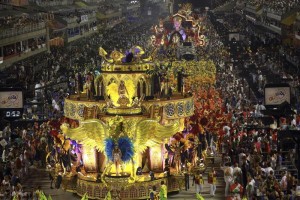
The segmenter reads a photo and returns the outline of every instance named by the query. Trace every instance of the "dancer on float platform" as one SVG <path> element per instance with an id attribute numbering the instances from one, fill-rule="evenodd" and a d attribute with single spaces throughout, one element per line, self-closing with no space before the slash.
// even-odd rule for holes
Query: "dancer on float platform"
<path id="1" fill-rule="evenodd" d="M 119 176 L 119 168 L 121 164 L 122 160 L 121 161 L 122 153 L 117 144 L 116 144 L 113 150 L 113 161 L 115 165 L 116 169 L 116 175 Z"/>

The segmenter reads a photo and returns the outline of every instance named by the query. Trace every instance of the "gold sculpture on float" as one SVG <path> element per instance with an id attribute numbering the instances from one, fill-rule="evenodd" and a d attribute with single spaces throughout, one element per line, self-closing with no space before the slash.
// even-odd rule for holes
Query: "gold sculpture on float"
<path id="1" fill-rule="evenodd" d="M 118 86 L 116 83 L 112 83 L 109 85 L 108 85 L 106 90 L 107 94 L 110 98 L 112 102 L 113 106 L 118 107 L 123 107 L 121 108 L 127 107 L 131 107 L 133 102 L 133 98 L 135 93 L 135 86 L 131 79 L 126 81 L 121 80 Z"/>

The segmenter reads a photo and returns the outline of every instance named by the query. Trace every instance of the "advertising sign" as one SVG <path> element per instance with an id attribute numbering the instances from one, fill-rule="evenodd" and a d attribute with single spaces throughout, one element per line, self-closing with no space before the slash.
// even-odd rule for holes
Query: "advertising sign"
<path id="1" fill-rule="evenodd" d="M 23 95 L 22 91 L 0 91 L 0 109 L 4 109 L 19 108 L 23 108 Z"/>
<path id="2" fill-rule="evenodd" d="M 265 105 L 270 106 L 274 106 L 279 105 L 285 102 L 285 101 L 289 103 L 290 103 L 291 97 L 290 87 L 288 86 L 278 86 L 276 87 L 265 87 Z"/>
<path id="3" fill-rule="evenodd" d="M 23 93 L 22 89 L 16 88 L 0 88 L 0 115 L 5 115 L 3 116 L 7 118 L 12 118 L 14 119 L 22 117 L 24 100 L 23 99 Z"/>

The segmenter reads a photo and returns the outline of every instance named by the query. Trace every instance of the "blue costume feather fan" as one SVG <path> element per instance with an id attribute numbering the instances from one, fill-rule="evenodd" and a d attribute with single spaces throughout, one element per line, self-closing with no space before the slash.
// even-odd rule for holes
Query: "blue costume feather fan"
<path id="1" fill-rule="evenodd" d="M 123 162 L 127 162 L 130 161 L 134 154 L 134 151 L 133 144 L 130 138 L 126 137 L 120 137 L 118 140 L 118 146 L 121 151 L 122 155 L 121 158 Z M 113 161 L 113 150 L 115 146 L 114 140 L 111 138 L 107 138 L 105 141 L 105 152 L 107 156 L 110 161 Z"/>
<path id="2" fill-rule="evenodd" d="M 114 140 L 111 138 L 106 138 L 105 141 L 105 152 L 109 160 L 112 161 L 113 159 L 113 154 L 114 144 Z"/>
<path id="3" fill-rule="evenodd" d="M 122 153 L 122 157 L 121 158 L 123 162 L 125 162 L 130 161 L 134 154 L 134 150 L 132 141 L 127 137 L 120 137 L 118 141 L 118 145 Z"/>

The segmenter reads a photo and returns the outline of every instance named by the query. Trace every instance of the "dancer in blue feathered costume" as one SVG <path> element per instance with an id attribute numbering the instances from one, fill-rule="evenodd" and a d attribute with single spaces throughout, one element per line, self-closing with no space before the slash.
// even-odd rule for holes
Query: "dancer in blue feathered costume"
<path id="1" fill-rule="evenodd" d="M 110 161 L 114 163 L 116 168 L 116 174 L 118 177 L 119 173 L 119 168 L 122 162 L 127 162 L 131 160 L 134 154 L 133 144 L 131 140 L 126 136 L 122 137 L 120 137 L 117 141 L 112 138 L 107 138 L 105 141 L 105 151 L 107 156 L 109 160 Z"/>

